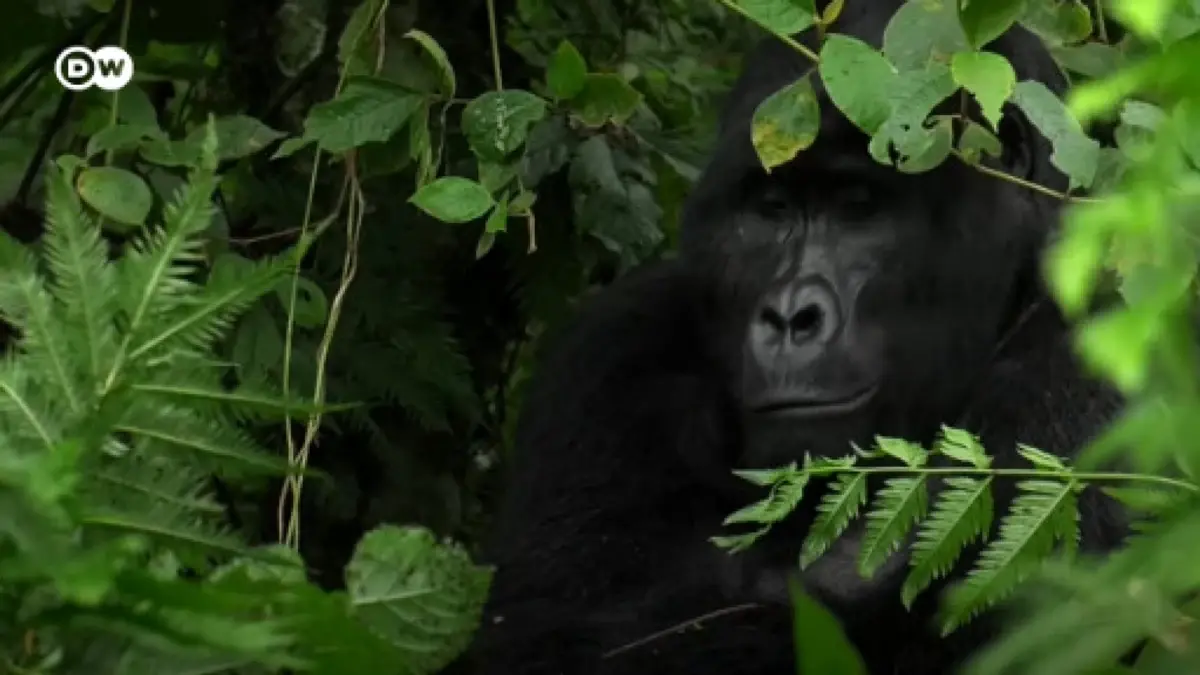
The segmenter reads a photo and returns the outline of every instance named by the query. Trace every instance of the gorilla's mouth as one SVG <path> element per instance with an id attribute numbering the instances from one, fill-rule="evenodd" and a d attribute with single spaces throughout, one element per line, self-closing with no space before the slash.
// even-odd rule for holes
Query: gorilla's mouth
<path id="1" fill-rule="evenodd" d="M 814 398 L 810 396 L 789 396 L 786 392 L 761 399 L 750 406 L 750 411 L 755 414 L 797 417 L 821 417 L 851 413 L 865 406 L 873 397 L 879 388 L 876 383 L 847 395 L 835 398 Z"/>

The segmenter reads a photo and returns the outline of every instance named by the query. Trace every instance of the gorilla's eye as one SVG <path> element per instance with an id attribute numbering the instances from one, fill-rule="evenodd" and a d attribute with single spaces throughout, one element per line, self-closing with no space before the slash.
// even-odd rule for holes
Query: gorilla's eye
<path id="1" fill-rule="evenodd" d="M 832 198 L 832 202 L 837 210 L 851 216 L 863 217 L 873 212 L 878 202 L 875 192 L 869 185 L 859 183 L 840 187 L 835 192 Z"/>
<path id="2" fill-rule="evenodd" d="M 755 198 L 755 210 L 764 217 L 771 219 L 780 219 L 786 216 L 791 210 L 791 203 L 781 189 L 773 186 L 762 190 Z"/>

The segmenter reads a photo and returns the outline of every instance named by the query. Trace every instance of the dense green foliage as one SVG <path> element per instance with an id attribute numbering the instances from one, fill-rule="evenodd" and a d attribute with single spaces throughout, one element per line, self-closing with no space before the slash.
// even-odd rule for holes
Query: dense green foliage
<path id="1" fill-rule="evenodd" d="M 589 290 L 672 248 L 680 205 L 712 132 L 716 104 L 750 42 L 770 32 L 814 61 L 810 74 L 772 96 L 755 113 L 752 141 L 766 167 L 781 165 L 810 146 L 819 133 L 813 78 L 821 78 L 835 106 L 872 137 L 868 150 L 877 161 L 916 174 L 950 160 L 1016 182 L 981 164 L 1007 102 L 1019 107 L 1054 146 L 1053 164 L 1072 180 L 1064 199 L 1072 206 L 1044 269 L 1060 304 L 1076 317 L 1099 290 L 1117 288 L 1128 303 L 1080 323 L 1077 346 L 1087 362 L 1131 397 L 1130 411 L 1072 467 L 1027 447 L 1028 471 L 994 472 L 977 440 L 953 428 L 930 450 L 893 438 L 840 459 L 744 475 L 770 494 L 729 519 L 769 527 L 794 506 L 812 475 L 837 475 L 804 546 L 803 565 L 813 562 L 866 506 L 865 575 L 915 527 L 918 536 L 903 600 L 910 603 L 998 518 L 1002 528 L 946 602 L 947 630 L 1016 592 L 1020 613 L 1009 634 L 978 661 L 976 672 L 1073 673 L 1109 668 L 1127 647 L 1151 639 L 1135 673 L 1181 673 L 1200 668 L 1190 597 L 1200 588 L 1200 486 L 1195 477 L 1200 401 L 1192 326 L 1198 250 L 1192 227 L 1200 152 L 1200 4 L 1189 0 L 912 0 L 891 19 L 881 51 L 837 32 L 838 1 L 819 16 L 812 0 L 606 1 L 247 0 L 215 4 L 153 0 L 15 0 L 0 11 L 0 315 L 7 324 L 0 374 L 0 673 L 436 673 L 468 644 L 491 574 L 468 556 L 486 525 L 511 447 L 512 426 L 535 349 Z M 1077 490 L 1098 482 L 1146 517 L 1138 537 L 1109 561 L 1075 556 Z M 64 91 L 50 73 L 59 50 L 75 44 L 122 44 L 137 64 L 135 83 L 117 93 Z M 1046 41 L 1076 86 L 1066 104 L 980 47 L 1018 21 Z M 859 667 L 821 607 L 797 593 L 797 640 L 807 672 L 856 672 Z M 989 484 L 1018 479 L 1022 496 L 1008 513 L 993 513 Z M 950 491 L 928 499 L 931 455 L 948 457 Z M 956 95 L 978 102 L 980 118 L 930 113 Z M 816 25 L 823 39 L 813 52 L 786 36 Z M 894 469 L 858 468 L 859 455 L 891 456 Z M 864 477 L 878 470 L 894 474 L 871 496 Z M 1107 474 L 1098 468 L 1121 457 L 1131 472 Z M 733 549 L 753 545 L 754 535 L 719 539 Z"/>

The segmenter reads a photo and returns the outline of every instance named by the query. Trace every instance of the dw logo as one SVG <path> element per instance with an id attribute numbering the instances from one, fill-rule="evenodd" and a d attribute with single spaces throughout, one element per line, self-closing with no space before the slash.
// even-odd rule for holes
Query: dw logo
<path id="1" fill-rule="evenodd" d="M 127 52 L 116 46 L 106 46 L 94 51 L 84 46 L 77 45 L 66 48 L 57 57 L 54 69 L 56 78 L 64 88 L 74 91 L 84 90 L 94 85 L 107 91 L 116 91 L 127 85 L 132 79 L 134 72 L 133 61 Z"/>

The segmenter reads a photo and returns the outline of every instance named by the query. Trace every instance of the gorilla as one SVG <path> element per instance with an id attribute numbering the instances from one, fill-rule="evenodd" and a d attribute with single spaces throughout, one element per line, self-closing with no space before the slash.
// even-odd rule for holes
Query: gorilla
<path id="1" fill-rule="evenodd" d="M 1113 390 L 1087 376 L 1072 355 L 1068 325 L 1040 284 L 1040 254 L 1058 219 L 1055 200 L 950 160 L 931 172 L 906 176 L 869 158 L 867 137 L 839 114 L 823 92 L 819 140 L 790 163 L 766 172 L 751 145 L 750 119 L 761 100 L 806 74 L 813 65 L 780 41 L 769 39 L 750 56 L 725 108 L 715 149 L 685 207 L 679 255 L 632 272 L 591 299 L 544 356 L 523 408 L 508 490 L 487 552 L 497 571 L 480 631 L 469 658 L 475 672 L 502 675 L 700 674 L 773 675 L 796 672 L 787 581 L 792 574 L 838 616 L 874 675 L 949 673 L 995 632 L 989 621 L 977 621 L 944 639 L 933 624 L 937 586 L 906 612 L 898 593 L 908 565 L 902 549 L 867 581 L 855 569 L 860 529 L 851 528 L 817 563 L 799 573 L 799 547 L 822 490 L 813 485 L 795 515 L 746 552 L 731 555 L 710 543 L 728 514 L 763 495 L 731 471 L 779 466 L 812 455 L 842 456 L 880 434 L 929 444 L 944 423 L 979 434 L 998 466 L 1021 465 L 1014 448 L 1019 441 L 1068 457 L 1118 413 L 1123 402 Z M 1004 151 L 991 165 L 1021 178 L 1063 190 L 1066 179 L 1050 166 L 1048 144 L 1011 105 L 998 132 Z M 1039 39 L 1016 27 L 987 47 L 1012 61 L 1021 80 L 1036 79 L 1061 94 L 1067 83 Z M 1125 532 L 1120 510 L 1097 495 L 1081 499 L 1083 549 L 1106 550 L 1116 546 Z M 835 29 L 876 45 L 900 1 L 849 2 Z M 998 512 L 1015 493 L 1010 485 L 995 492 Z"/>

